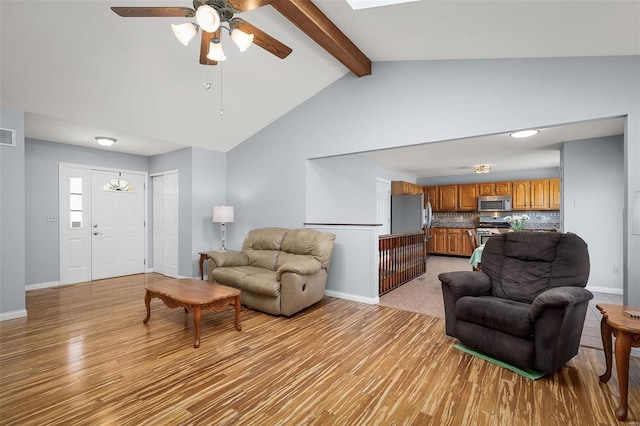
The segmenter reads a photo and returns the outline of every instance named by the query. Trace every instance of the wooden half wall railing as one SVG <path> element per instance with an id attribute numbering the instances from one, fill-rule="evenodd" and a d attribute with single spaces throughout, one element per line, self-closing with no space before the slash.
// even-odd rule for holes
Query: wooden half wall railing
<path id="1" fill-rule="evenodd" d="M 393 234 L 383 235 L 379 237 L 379 295 L 382 295 L 396 288 L 422 274 L 426 272 L 427 251 L 425 235 L 422 231 L 417 233 Z"/>

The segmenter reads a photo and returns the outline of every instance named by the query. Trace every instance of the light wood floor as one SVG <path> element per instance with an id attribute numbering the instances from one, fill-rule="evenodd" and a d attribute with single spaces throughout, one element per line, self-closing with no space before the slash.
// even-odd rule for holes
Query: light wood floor
<path id="1" fill-rule="evenodd" d="M 152 299 L 150 324 L 144 326 L 144 282 L 162 277 L 155 273 L 27 292 L 28 317 L 0 322 L 0 425 L 84 424 L 89 425 L 192 424 L 287 425 L 321 424 L 384 425 L 617 425 L 613 412 L 619 400 L 615 371 L 609 384 L 599 384 L 598 377 L 604 370 L 603 351 L 581 347 L 578 356 L 554 376 L 532 381 L 451 348 L 454 342 L 443 334 L 444 321 L 421 314 L 328 297 L 290 319 L 242 309 L 242 332 L 233 327 L 233 309 L 203 314 L 201 348 L 193 349 L 193 319 L 181 309 L 168 309 L 157 299 Z M 632 359 L 630 380 L 629 423 L 640 422 L 640 361 Z"/>

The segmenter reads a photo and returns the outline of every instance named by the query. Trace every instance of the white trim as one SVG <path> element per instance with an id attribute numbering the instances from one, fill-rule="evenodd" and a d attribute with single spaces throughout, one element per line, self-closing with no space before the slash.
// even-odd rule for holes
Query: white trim
<path id="1" fill-rule="evenodd" d="M 2 313 L 0 313 L 0 322 L 2 321 L 15 319 L 25 317 L 27 316 L 27 312 L 26 309 L 20 309 L 22 310 L 13 311 Z"/>
<path id="2" fill-rule="evenodd" d="M 161 172 L 157 172 L 149 174 L 149 176 L 150 178 L 167 174 L 174 173 L 179 173 L 179 169 L 175 169 L 173 170 L 165 171 Z"/>
<path id="3" fill-rule="evenodd" d="M 362 303 L 369 304 L 378 304 L 380 299 L 377 297 L 373 298 L 347 293 L 337 291 L 329 290 L 325 290 L 325 295 L 328 296 Z"/>
<path id="4" fill-rule="evenodd" d="M 586 289 L 592 292 L 604 293 L 611 294 L 619 295 L 623 295 L 623 289 L 622 289 L 607 287 L 591 286 L 587 285 Z"/>
<path id="5" fill-rule="evenodd" d="M 61 282 L 57 281 L 53 281 L 49 282 L 39 283 L 26 285 L 25 290 L 28 291 L 47 288 L 55 287 L 59 287 Z"/>

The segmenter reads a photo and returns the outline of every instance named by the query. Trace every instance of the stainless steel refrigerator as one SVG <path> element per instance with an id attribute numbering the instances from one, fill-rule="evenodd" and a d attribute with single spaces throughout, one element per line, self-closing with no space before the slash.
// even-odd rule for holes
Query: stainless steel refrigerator
<path id="1" fill-rule="evenodd" d="M 391 195 L 391 234 L 404 233 L 413 233 L 422 231 L 427 225 L 426 221 L 428 212 L 425 209 L 424 198 L 424 194 L 418 194 L 414 195 Z"/>

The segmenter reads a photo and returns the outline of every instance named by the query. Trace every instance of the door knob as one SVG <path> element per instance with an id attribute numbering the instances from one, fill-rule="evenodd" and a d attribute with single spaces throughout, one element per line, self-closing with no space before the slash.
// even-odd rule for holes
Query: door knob
<path id="1" fill-rule="evenodd" d="M 97 228 L 98 226 L 98 224 L 93 224 L 93 228 Z"/>
<path id="2" fill-rule="evenodd" d="M 93 235 L 95 236 L 103 234 L 100 232 L 94 232 Z"/>

